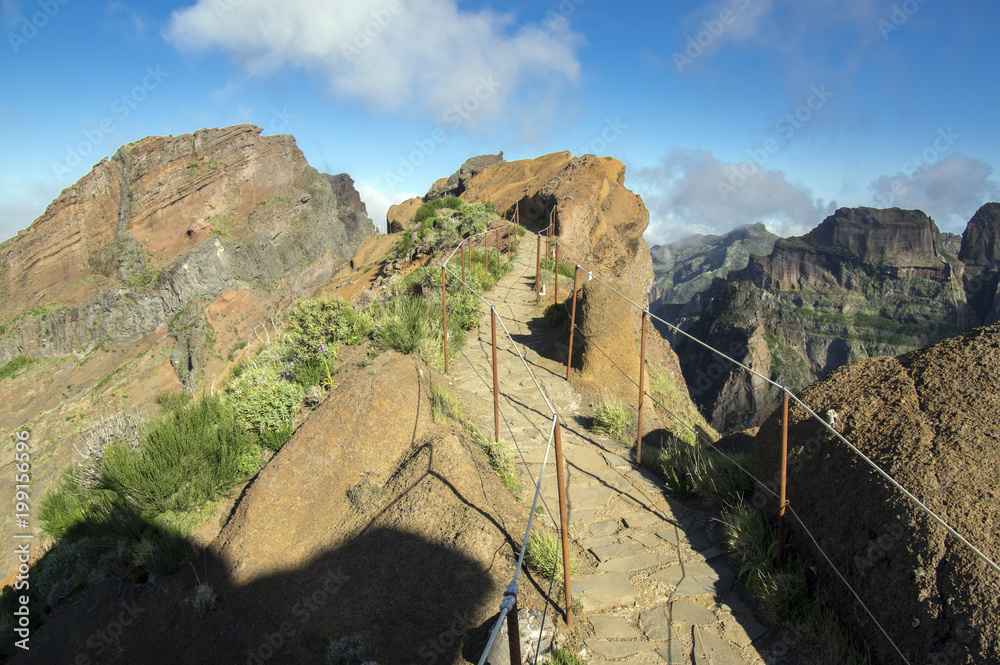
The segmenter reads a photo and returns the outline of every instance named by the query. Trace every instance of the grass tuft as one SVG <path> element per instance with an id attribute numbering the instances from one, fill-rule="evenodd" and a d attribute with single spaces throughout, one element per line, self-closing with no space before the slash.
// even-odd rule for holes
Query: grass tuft
<path id="1" fill-rule="evenodd" d="M 561 589 L 563 582 L 563 560 L 561 542 L 559 535 L 551 531 L 538 532 L 530 535 L 525 553 L 525 559 L 529 567 L 538 573 L 546 579 L 550 579 L 555 575 L 555 586 Z M 576 570 L 576 564 L 571 550 L 570 555 L 570 575 L 574 574 Z"/>
<path id="2" fill-rule="evenodd" d="M 625 406 L 611 398 L 605 398 L 600 401 L 595 409 L 592 430 L 596 433 L 617 441 L 626 445 L 632 445 L 636 442 L 631 439 L 631 429 L 634 422 L 631 415 Z"/>

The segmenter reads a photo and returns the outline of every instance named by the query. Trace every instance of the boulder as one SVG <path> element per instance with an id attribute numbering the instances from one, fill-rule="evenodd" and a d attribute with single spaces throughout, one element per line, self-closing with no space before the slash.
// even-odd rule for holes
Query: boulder
<path id="1" fill-rule="evenodd" d="M 793 404 L 789 420 L 788 501 L 826 553 L 911 662 L 941 662 L 983 665 L 1000 661 L 1000 577 L 817 422 Z M 800 399 L 821 416 L 835 410 L 835 429 L 993 560 L 1000 561 L 1000 488 L 997 481 L 1000 476 L 1000 396 L 995 377 L 1000 361 L 1000 324 L 993 324 L 906 355 L 863 360 L 843 366 L 801 392 Z M 791 517 L 789 536 L 830 599 L 837 614 L 861 644 L 869 645 L 878 662 L 898 662 L 898 655 Z M 754 441 L 754 470 L 761 480 L 776 489 L 780 475 L 780 414 L 776 410 L 762 426 Z M 759 489 L 753 503 L 776 510 L 776 500 Z"/>

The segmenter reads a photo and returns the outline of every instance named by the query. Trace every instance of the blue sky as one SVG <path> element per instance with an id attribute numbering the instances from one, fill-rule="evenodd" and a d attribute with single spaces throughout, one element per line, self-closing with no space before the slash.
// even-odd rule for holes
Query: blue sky
<path id="1" fill-rule="evenodd" d="M 997 126 L 1000 3 L 972 0 L 957 5 L 936 0 L 725 0 L 669 4 L 572 0 L 491 4 L 450 0 L 212 0 L 166 1 L 0 0 L 0 241 L 30 224 L 52 199 L 120 145 L 150 135 L 174 135 L 245 122 L 257 123 L 267 134 L 292 133 L 311 164 L 324 172 L 352 174 L 375 221 L 383 222 L 387 205 L 425 192 L 435 179 L 452 174 L 468 156 L 502 150 L 509 161 L 561 150 L 615 156 L 627 165 L 626 185 L 641 195 L 651 212 L 649 243 L 671 242 L 690 233 L 718 233 L 743 223 L 762 221 L 782 235 L 806 232 L 838 206 L 923 208 L 946 231 L 960 232 L 981 203 L 1000 199 L 1000 131 Z"/>

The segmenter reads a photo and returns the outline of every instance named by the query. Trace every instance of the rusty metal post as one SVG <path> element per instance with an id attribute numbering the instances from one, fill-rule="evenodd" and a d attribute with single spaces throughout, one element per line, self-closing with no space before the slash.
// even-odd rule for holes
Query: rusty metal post
<path id="1" fill-rule="evenodd" d="M 445 373 L 449 374 L 448 343 L 447 314 L 446 293 L 446 270 L 445 266 L 442 266 L 442 296 L 443 318 L 443 341 L 444 359 Z"/>
<path id="2" fill-rule="evenodd" d="M 776 564 L 780 569 L 783 559 L 785 518 L 787 469 L 788 447 L 788 419 L 789 399 L 788 392 L 785 391 L 783 397 L 782 422 L 781 476 L 778 521 L 778 544 Z"/>
<path id="3" fill-rule="evenodd" d="M 566 597 L 565 613 L 567 628 L 572 628 L 573 620 L 569 553 L 568 549 L 569 541 L 564 466 L 561 436 L 561 426 L 558 415 L 554 416 L 555 424 L 555 441 L 557 473 L 558 496 L 560 512 L 560 523 L 563 559 L 564 577 L 564 585 Z"/>
<path id="4" fill-rule="evenodd" d="M 566 377 L 567 383 L 570 379 L 574 335 L 575 327 L 575 317 L 577 298 L 577 281 L 579 266 L 577 263 L 574 270 L 573 295 L 573 299 L 571 315 L 571 329 L 569 341 L 569 352 L 567 362 L 567 373 Z"/>
<path id="5" fill-rule="evenodd" d="M 540 297 L 540 267 L 541 245 L 541 236 L 540 233 L 537 237 L 536 262 L 536 305 L 538 304 Z"/>
<path id="6" fill-rule="evenodd" d="M 507 228 L 507 243 L 508 257 L 512 256 L 512 229 L 515 228 L 513 224 L 509 224 Z"/>
<path id="7" fill-rule="evenodd" d="M 462 276 L 463 286 L 462 284 L 463 291 L 463 295 L 466 295 L 466 271 L 465 267 L 466 265 L 465 260 L 464 239 L 460 246 L 461 252 Z"/>
<path id="8" fill-rule="evenodd" d="M 494 441 L 499 442 L 499 403 L 498 380 L 497 351 L 496 319 L 497 317 L 495 308 L 491 306 L 491 317 L 492 351 L 493 383 L 494 410 L 494 414 L 495 434 Z"/>
<path id="9" fill-rule="evenodd" d="M 558 244 L 556 244 L 555 249 L 555 268 L 553 300 L 554 305 L 558 304 L 558 296 L 559 268 L 559 252 L 560 248 Z"/>
<path id="10" fill-rule="evenodd" d="M 508 639 L 510 658 L 510 663 L 519 665 L 522 663 L 518 609 L 517 601 L 515 595 L 513 605 L 507 616 L 508 628 Z"/>
<path id="11" fill-rule="evenodd" d="M 639 381 L 639 398 L 637 426 L 637 463 L 641 466 L 642 452 L 642 427 L 644 396 L 645 359 L 646 325 L 648 312 L 644 310 L 642 320 L 641 331 Z"/>
<path id="12" fill-rule="evenodd" d="M 496 231 L 495 242 L 497 254 L 498 272 L 500 267 L 501 248 L 500 242 L 501 230 L 499 227 Z"/>

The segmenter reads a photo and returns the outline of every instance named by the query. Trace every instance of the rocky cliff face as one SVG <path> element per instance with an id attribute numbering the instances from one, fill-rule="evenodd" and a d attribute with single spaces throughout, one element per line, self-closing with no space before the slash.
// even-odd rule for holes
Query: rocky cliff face
<path id="1" fill-rule="evenodd" d="M 954 239 L 943 239 L 932 219 L 916 210 L 840 209 L 805 236 L 777 240 L 769 256 L 751 255 L 746 269 L 733 272 L 712 287 L 717 296 L 711 303 L 704 303 L 700 319 L 689 331 L 715 347 L 729 349 L 756 372 L 797 389 L 851 360 L 911 351 L 988 321 L 995 293 L 995 282 L 989 283 L 992 268 L 983 268 L 979 284 L 984 304 L 977 306 L 968 287 L 967 266 L 942 248 L 954 249 Z M 759 424 L 763 412 L 771 407 L 777 393 L 744 372 L 737 373 L 692 343 L 677 344 L 693 396 L 717 428 Z M 748 352 L 728 338 L 738 333 L 767 342 Z M 731 401 L 731 395 L 747 397 Z M 969 245 L 980 242 L 978 235 Z"/>
<path id="2" fill-rule="evenodd" d="M 651 247 L 655 280 L 650 298 L 650 306 L 657 315 L 671 323 L 685 329 L 700 315 L 705 292 L 709 290 L 716 278 L 725 279 L 729 272 L 746 268 L 751 254 L 764 256 L 770 253 L 778 236 L 768 231 L 762 223 L 738 227 L 723 235 L 692 235 L 671 244 Z M 661 330 L 665 335 L 669 335 L 668 330 Z"/>
<path id="3" fill-rule="evenodd" d="M 321 285 L 374 229 L 348 176 L 325 177 L 308 164 L 291 136 L 260 137 L 260 127 L 243 125 L 172 137 L 149 137 L 122 147 L 65 190 L 27 230 L 0 246 L 0 368 L 6 368 L 0 379 L 0 420 L 10 429 L 31 428 L 34 496 L 39 497 L 75 455 L 73 446 L 81 432 L 120 409 L 148 409 L 158 391 L 209 388 L 239 356 L 250 335 L 269 336 L 287 300 Z"/>
<path id="4" fill-rule="evenodd" d="M 214 301 L 223 291 L 253 289 L 267 301 L 304 292 L 327 281 L 335 268 L 374 229 L 348 176 L 324 177 L 307 164 L 291 136 L 260 137 L 260 128 L 245 125 L 174 137 L 151 137 L 122 147 L 54 201 L 39 219 L 0 249 L 0 312 L 4 333 L 0 341 L 0 363 L 22 354 L 36 359 L 86 352 L 105 339 L 128 343 L 166 325 L 185 352 L 174 355 L 174 368 L 188 387 L 197 385 L 200 361 L 192 347 L 203 347 L 205 327 L 201 301 Z"/>
<path id="5" fill-rule="evenodd" d="M 862 598 L 897 645 L 915 662 L 983 664 L 1000 662 L 1000 586 L 996 573 L 866 465 L 840 441 L 794 405 L 789 414 L 788 500 L 828 557 Z M 799 397 L 815 412 L 837 411 L 835 429 L 994 561 L 1000 556 L 996 525 L 1000 515 L 1000 492 L 995 481 L 1000 473 L 1000 422 L 996 416 L 1000 402 L 995 376 L 1000 359 L 1000 325 L 992 324 L 903 356 L 866 359 L 840 368 L 803 390 Z M 790 519 L 790 537 L 847 628 L 853 631 L 857 642 L 869 645 L 876 662 L 893 663 L 900 659 L 842 582 L 836 578 L 810 538 Z M 761 427 L 753 445 L 755 474 L 773 490 L 780 480 L 781 414 L 775 411 Z M 777 508 L 772 496 L 759 490 L 753 501 L 759 507 Z"/>

